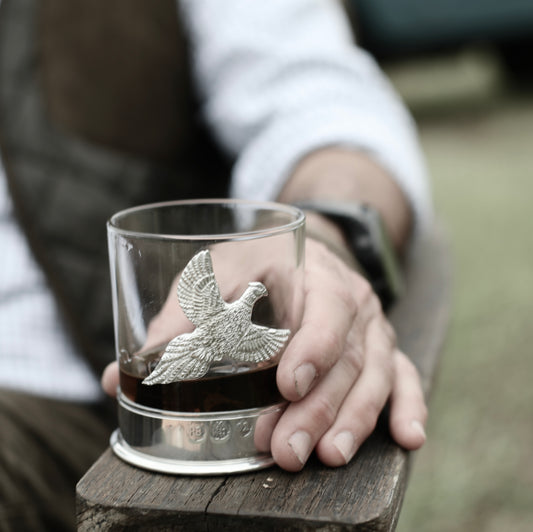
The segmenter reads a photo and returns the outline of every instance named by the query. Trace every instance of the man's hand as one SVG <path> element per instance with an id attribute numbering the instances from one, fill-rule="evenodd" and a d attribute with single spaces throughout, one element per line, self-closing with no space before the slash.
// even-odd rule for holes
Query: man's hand
<path id="1" fill-rule="evenodd" d="M 350 255 L 343 236 L 338 227 L 321 216 L 308 213 L 306 226 L 309 232 L 336 250 L 335 254 L 314 240 L 308 238 L 306 246 L 305 302 L 302 326 L 288 346 L 279 364 L 277 380 L 280 391 L 291 403 L 275 427 L 271 442 L 271 449 L 276 462 L 285 469 L 295 471 L 302 467 L 313 449 L 324 464 L 337 466 L 347 463 L 375 427 L 378 417 L 386 403 L 390 402 L 390 431 L 396 442 L 407 449 L 418 449 L 426 439 L 424 429 L 427 411 L 417 370 L 405 354 L 398 350 L 394 332 L 383 312 L 379 301 L 368 282 L 350 266 Z M 405 196 L 388 172 L 363 152 L 331 147 L 311 152 L 295 168 L 278 199 L 288 203 L 314 198 L 361 202 L 372 205 L 380 212 L 394 244 L 399 252 L 404 247 L 409 237 L 413 221 L 410 207 Z"/>
<path id="2" fill-rule="evenodd" d="M 314 448 L 324 464 L 337 466 L 347 463 L 372 431 L 386 402 L 390 399 L 390 426 L 392 435 L 399 444 L 408 449 L 417 449 L 425 440 L 423 426 L 426 419 L 426 409 L 417 372 L 407 357 L 396 348 L 394 332 L 383 313 L 378 299 L 365 279 L 351 269 L 321 243 L 308 238 L 306 246 L 305 297 L 302 324 L 290 342 L 279 363 L 277 381 L 280 391 L 290 404 L 277 423 L 261 433 L 261 446 L 265 451 L 269 446 L 277 463 L 286 470 L 296 471 L 302 468 Z M 108 394 L 115 395 L 118 382 L 118 366 L 113 362 L 102 375 L 102 386 Z M 157 342 L 164 336 L 164 324 L 176 323 L 175 317 L 166 318 L 167 312 L 162 312 L 151 332 L 159 332 Z"/>
<path id="3" fill-rule="evenodd" d="M 256 427 L 256 443 L 263 450 L 270 449 L 277 463 L 286 470 L 297 471 L 301 469 L 314 449 L 322 462 L 332 467 L 346 464 L 373 430 L 386 402 L 390 403 L 389 421 L 391 434 L 398 444 L 409 450 L 418 449 L 424 442 L 427 411 L 417 370 L 405 354 L 397 349 L 395 335 L 369 283 L 348 264 L 350 255 L 339 228 L 321 216 L 308 213 L 307 224 L 308 231 L 337 250 L 337 254 L 312 238 L 306 240 L 305 295 L 302 323 L 281 357 L 277 373 L 277 387 L 290 404 L 280 418 Z M 372 205 L 380 211 L 398 251 L 406 244 L 412 224 L 411 212 L 404 195 L 387 173 L 364 153 L 331 148 L 313 152 L 297 166 L 278 199 L 287 203 L 314 198 L 361 201 Z M 115 362 L 107 368 L 102 377 L 103 389 L 111 395 L 115 395 L 118 382 L 118 369 Z"/>
<path id="4" fill-rule="evenodd" d="M 289 344 L 279 364 L 277 379 L 279 390 L 291 402 L 275 427 L 271 442 L 271 451 L 276 461 L 282 468 L 292 471 L 301 469 L 314 448 L 323 464 L 335 466 L 346 464 L 375 427 L 379 414 L 390 398 L 390 427 L 392 435 L 399 444 L 408 449 L 418 449 L 425 441 L 424 426 L 427 414 L 418 373 L 407 357 L 397 349 L 393 330 L 383 313 L 378 299 L 365 279 L 350 269 L 320 243 L 308 239 L 306 245 L 305 305 L 302 326 Z"/>

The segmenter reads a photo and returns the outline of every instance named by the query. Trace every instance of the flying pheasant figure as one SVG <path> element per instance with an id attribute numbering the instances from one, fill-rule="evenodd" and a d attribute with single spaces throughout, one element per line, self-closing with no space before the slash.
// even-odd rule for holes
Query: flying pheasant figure
<path id="1" fill-rule="evenodd" d="M 251 322 L 252 309 L 257 301 L 268 294 L 266 287 L 261 282 L 251 282 L 239 300 L 228 304 L 223 300 L 214 274 L 210 252 L 205 250 L 195 255 L 186 266 L 179 281 L 177 292 L 179 303 L 187 317 L 196 327 L 192 333 L 181 334 L 169 342 L 162 357 L 153 371 L 143 380 L 143 384 L 152 385 L 200 378 L 207 373 L 212 363 L 226 358 L 235 362 L 252 362 L 256 363 L 268 360 L 277 354 L 288 339 L 290 331 L 286 329 L 278 329 L 257 325 Z"/>

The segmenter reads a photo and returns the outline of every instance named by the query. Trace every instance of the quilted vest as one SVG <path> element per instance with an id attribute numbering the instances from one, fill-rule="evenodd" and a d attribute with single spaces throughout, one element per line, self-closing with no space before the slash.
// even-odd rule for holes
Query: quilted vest
<path id="1" fill-rule="evenodd" d="M 175 0 L 3 0 L 0 10 L 0 148 L 16 213 L 38 262 L 47 276 L 73 338 L 98 375 L 114 357 L 114 346 L 106 231 L 106 221 L 114 212 L 134 205 L 163 200 L 197 197 L 219 197 L 226 194 L 230 162 L 222 158 L 197 117 L 197 108 L 189 76 L 187 43 L 180 25 Z"/>

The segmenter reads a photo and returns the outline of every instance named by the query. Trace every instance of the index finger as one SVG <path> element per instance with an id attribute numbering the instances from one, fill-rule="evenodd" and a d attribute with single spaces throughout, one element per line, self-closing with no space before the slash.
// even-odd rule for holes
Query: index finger
<path id="1" fill-rule="evenodd" d="M 294 402 L 304 397 L 314 384 L 323 375 L 336 363 L 344 349 L 348 333 L 351 328 L 358 310 L 356 300 L 350 290 L 352 272 L 320 244 L 314 242 L 310 260 L 306 269 L 304 310 L 301 327 L 289 344 L 280 361 L 277 374 L 278 388 L 285 398 Z"/>

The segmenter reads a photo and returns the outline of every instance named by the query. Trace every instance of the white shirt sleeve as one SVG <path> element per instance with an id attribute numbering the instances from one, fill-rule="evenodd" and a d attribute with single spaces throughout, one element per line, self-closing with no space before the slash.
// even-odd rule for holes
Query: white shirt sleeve
<path id="1" fill-rule="evenodd" d="M 35 260 L 24 235 L 16 220 L 3 169 L 0 162 L 0 241 L 3 252 L 0 265 L 0 386 L 57 399 L 90 402 L 101 399 L 103 394 L 98 381 L 68 335 L 60 317 L 60 311 L 43 273 Z"/>
<path id="2" fill-rule="evenodd" d="M 339 146 L 367 151 L 391 173 L 410 201 L 419 228 L 427 225 L 431 217 L 430 191 L 413 121 L 399 98 L 370 56 L 355 45 L 345 16 L 337 2 L 328 0 L 271 0 L 267 1 L 231 0 L 181 0 L 181 6 L 185 24 L 190 32 L 196 80 L 202 100 L 205 118 L 220 143 L 236 160 L 232 178 L 231 195 L 262 200 L 275 200 L 294 166 L 303 156 L 320 147 Z"/>

